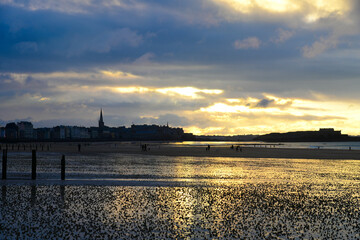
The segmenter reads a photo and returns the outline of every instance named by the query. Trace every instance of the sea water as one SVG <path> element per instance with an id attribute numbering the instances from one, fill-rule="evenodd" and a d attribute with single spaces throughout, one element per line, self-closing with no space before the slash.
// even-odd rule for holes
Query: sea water
<path id="1" fill-rule="evenodd" d="M 174 146 L 180 145 L 185 146 L 206 146 L 209 144 L 213 146 L 220 146 L 227 147 L 233 145 L 240 145 L 252 147 L 263 147 L 267 144 L 268 145 L 273 145 L 280 148 L 292 148 L 309 149 L 316 148 L 327 149 L 331 149 L 348 150 L 350 146 L 351 150 L 360 150 L 360 142 L 356 141 L 352 142 L 274 142 L 268 143 L 270 142 L 248 141 L 225 142 L 223 141 L 210 141 L 212 142 L 204 141 L 183 141 L 185 142 L 171 143 L 166 143 Z"/>
<path id="2" fill-rule="evenodd" d="M 269 238 L 292 239 L 316 238 L 331 239 L 358 239 L 360 235 L 360 197 L 360 162 L 351 160 L 255 159 L 247 158 L 173 157 L 138 155 L 127 155 L 116 153 L 97 154 L 93 155 L 73 154 L 66 155 L 66 182 L 60 181 L 60 154 L 52 153 L 38 153 L 38 181 L 30 181 L 31 157 L 29 153 L 8 153 L 9 180 L 0 182 L 1 189 L 0 210 L 0 239 L 151 239 L 155 238 L 166 239 L 182 238 L 189 239 Z"/>

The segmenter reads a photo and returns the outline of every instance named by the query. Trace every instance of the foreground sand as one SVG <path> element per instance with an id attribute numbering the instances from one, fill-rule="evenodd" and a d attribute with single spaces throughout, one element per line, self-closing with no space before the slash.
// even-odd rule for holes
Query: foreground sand
<path id="1" fill-rule="evenodd" d="M 104 143 L 81 143 L 81 147 L 80 151 L 82 154 L 101 153 L 113 153 L 136 154 L 172 156 L 184 156 L 207 157 L 235 157 L 258 158 L 284 158 L 307 159 L 347 159 L 360 160 L 360 150 L 342 150 L 320 149 L 293 149 L 277 147 L 241 147 L 242 151 L 237 151 L 234 149 L 230 149 L 230 146 L 212 146 L 210 151 L 206 151 L 206 146 L 193 146 L 151 143 L 147 143 L 148 151 L 142 151 L 140 143 L 136 142 L 132 143 L 106 142 Z M 40 152 L 44 151 L 47 152 L 74 153 L 79 152 L 78 147 L 79 143 L 39 143 L 35 144 L 33 143 L 31 147 L 30 144 L 25 144 L 25 151 L 36 148 Z M 12 145 L 8 145 L 9 151 L 23 151 L 23 144 L 15 144 L 13 149 Z M 2 149 L 6 146 L 3 144 Z"/>

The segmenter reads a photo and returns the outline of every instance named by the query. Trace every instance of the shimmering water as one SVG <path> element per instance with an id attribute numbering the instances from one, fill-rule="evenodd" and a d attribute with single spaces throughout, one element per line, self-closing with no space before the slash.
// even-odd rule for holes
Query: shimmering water
<path id="1" fill-rule="evenodd" d="M 113 154 L 85 155 L 67 155 L 67 184 L 59 184 L 60 173 L 60 157 L 56 154 L 39 154 L 38 183 L 34 184 L 26 179 L 30 178 L 30 155 L 21 153 L 9 154 L 9 173 L 10 181 L 0 181 L 2 192 L 0 202 L 0 239 L 86 239 L 172 239 L 176 238 L 187 239 L 271 239 L 275 238 L 286 239 L 360 239 L 360 195 L 360 161 L 340 160 L 246 159 L 236 158 L 215 158 L 169 157 Z"/>
<path id="2" fill-rule="evenodd" d="M 255 147 L 256 146 L 267 144 L 274 144 L 278 147 L 285 148 L 295 148 L 310 149 L 314 148 L 329 149 L 337 149 L 348 150 L 350 146 L 351 150 L 360 150 L 360 142 L 355 141 L 353 142 L 281 142 L 267 143 L 256 141 L 249 141 L 231 142 L 227 142 L 215 141 L 211 142 L 193 141 L 183 141 L 185 142 L 174 143 L 169 145 L 196 146 L 206 146 L 210 144 L 214 146 L 225 146 L 227 147 L 233 145 L 242 145 L 247 146 L 245 145 L 252 147 L 255 143 Z"/>

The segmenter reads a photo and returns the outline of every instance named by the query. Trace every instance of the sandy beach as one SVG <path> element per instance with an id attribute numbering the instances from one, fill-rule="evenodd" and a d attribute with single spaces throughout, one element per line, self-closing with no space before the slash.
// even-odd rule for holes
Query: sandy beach
<path id="1" fill-rule="evenodd" d="M 47 143 L 38 143 L 32 146 L 14 145 L 14 151 L 9 144 L 8 178 L 0 181 L 0 239 L 108 239 L 296 239 L 360 239 L 359 223 L 360 161 L 354 160 L 318 160 L 321 159 L 357 159 L 360 151 L 315 149 L 298 149 L 251 147 L 243 147 L 241 152 L 224 145 L 211 147 L 207 152 L 204 146 L 148 143 L 150 150 L 142 151 L 139 142 L 130 143 L 109 142 L 105 143 L 82 143 L 78 154 L 78 143 L 52 143 L 47 151 Z M 31 180 L 31 149 L 38 147 L 37 180 Z M 66 180 L 60 180 L 60 154 L 66 154 Z"/>
<path id="2" fill-rule="evenodd" d="M 236 151 L 236 149 L 231 149 L 230 146 L 211 146 L 209 151 L 206 150 L 206 146 L 197 146 L 153 143 L 125 142 L 107 142 L 85 143 L 70 143 L 26 143 L 24 149 L 24 144 L 15 144 L 12 148 L 12 144 L 8 144 L 9 151 L 29 151 L 36 148 L 38 152 L 46 152 L 73 153 L 91 154 L 92 153 L 113 153 L 136 154 L 154 155 L 163 156 L 183 156 L 206 157 L 230 157 L 253 158 L 277 158 L 300 159 L 332 159 L 355 160 L 360 160 L 360 150 L 317 149 L 281 148 L 281 146 L 272 147 L 266 146 L 268 147 L 241 147 L 241 151 Z M 147 151 L 142 150 L 141 145 L 146 143 L 147 147 Z M 0 149 L 4 149 L 6 147 L 3 143 Z M 81 145 L 79 152 L 79 144 Z"/>

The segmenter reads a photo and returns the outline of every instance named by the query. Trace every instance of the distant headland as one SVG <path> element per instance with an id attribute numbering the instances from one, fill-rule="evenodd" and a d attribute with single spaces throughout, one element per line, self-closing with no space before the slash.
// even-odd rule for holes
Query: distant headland
<path id="1" fill-rule="evenodd" d="M 332 128 L 322 128 L 317 131 L 301 131 L 282 133 L 272 133 L 256 137 L 253 139 L 257 141 L 272 142 L 331 142 L 352 141 L 360 141 L 360 137 L 350 136 L 346 134 L 342 134 L 341 131 L 336 131 Z"/>

